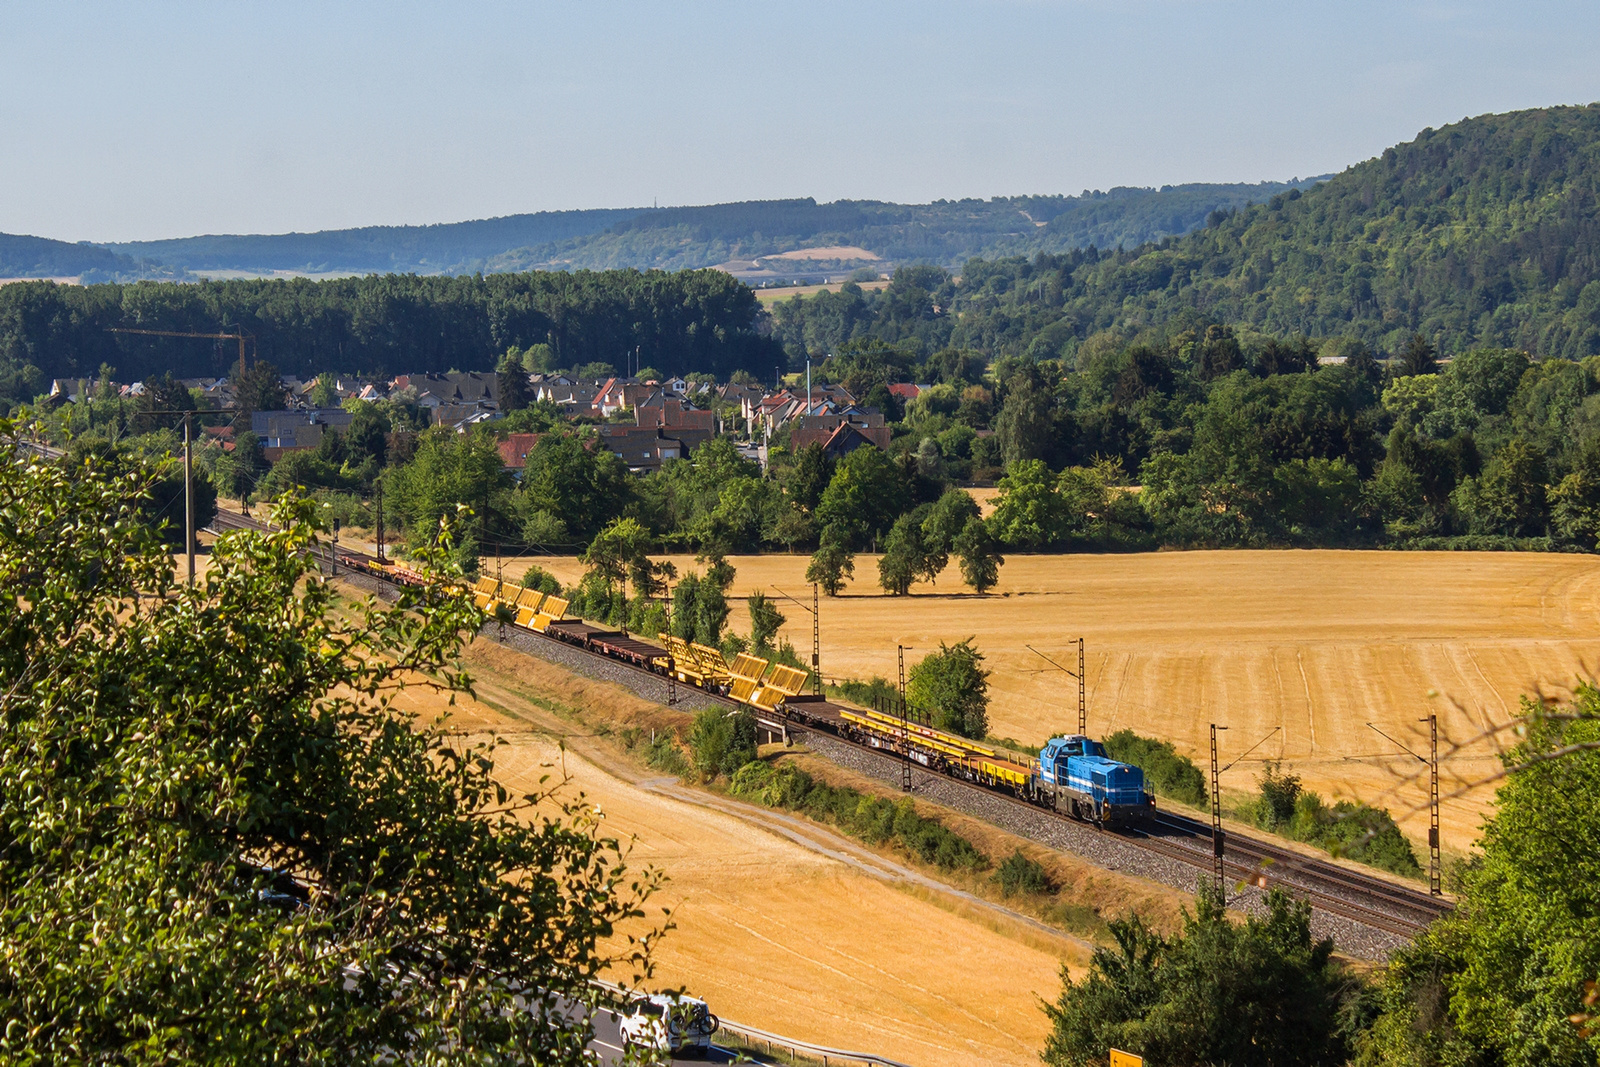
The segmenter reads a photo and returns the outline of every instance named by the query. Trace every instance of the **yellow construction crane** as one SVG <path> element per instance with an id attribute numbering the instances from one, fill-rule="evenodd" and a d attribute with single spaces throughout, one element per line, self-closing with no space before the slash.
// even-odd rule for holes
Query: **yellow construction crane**
<path id="1" fill-rule="evenodd" d="M 239 372 L 242 380 L 246 370 L 246 353 L 245 346 L 247 338 L 251 343 L 251 347 L 255 348 L 255 335 L 246 332 L 240 327 L 234 332 L 192 332 L 159 330 L 136 328 L 110 328 L 107 332 L 160 336 L 237 340 L 239 345 Z"/>

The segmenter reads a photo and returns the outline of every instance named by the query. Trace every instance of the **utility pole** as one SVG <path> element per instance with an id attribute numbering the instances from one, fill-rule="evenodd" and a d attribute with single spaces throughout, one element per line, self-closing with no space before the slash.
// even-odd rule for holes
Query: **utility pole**
<path id="1" fill-rule="evenodd" d="M 902 724 L 903 753 L 901 786 L 903 791 L 910 792 L 912 787 L 912 778 L 910 750 L 908 708 L 906 698 L 906 681 L 904 661 L 905 646 L 898 644 L 898 678 L 900 713 Z"/>
<path id="2" fill-rule="evenodd" d="M 187 582 L 192 587 L 195 582 L 195 544 L 192 465 L 191 428 L 191 420 L 186 413 L 184 417 L 184 489 L 185 511 L 185 546 L 187 562 Z"/>
<path id="3" fill-rule="evenodd" d="M 813 645 L 811 663 L 813 693 L 819 697 L 824 693 L 820 672 L 820 603 L 818 583 L 813 582 L 813 604 L 809 607 L 777 587 L 772 587 L 777 594 L 802 609 L 810 612 L 813 620 Z"/>
<path id="4" fill-rule="evenodd" d="M 1214 865 L 1214 875 L 1217 891 L 1221 894 L 1224 881 L 1224 856 L 1225 836 L 1221 826 L 1218 757 L 1218 731 L 1228 729 L 1212 723 L 1210 727 L 1210 759 L 1212 846 Z"/>
<path id="5" fill-rule="evenodd" d="M 1086 724 L 1085 659 L 1085 640 L 1081 635 L 1078 641 L 1078 669 L 1077 673 L 1078 693 L 1078 730 L 1081 735 L 1087 735 Z"/>
<path id="6" fill-rule="evenodd" d="M 669 664 L 667 675 L 668 697 L 668 706 L 675 706 L 678 701 L 676 686 L 676 662 L 674 658 Z M 667 633 L 672 634 L 672 591 L 669 580 L 663 584 L 663 595 Z"/>
<path id="7" fill-rule="evenodd" d="M 1366 727 L 1419 763 L 1427 764 L 1427 891 L 1435 896 L 1443 896 L 1445 890 L 1440 882 L 1440 860 L 1438 856 L 1438 714 L 1416 720 L 1427 725 L 1427 756 L 1426 761 L 1402 741 L 1391 737 L 1372 723 L 1366 723 Z"/>
<path id="8" fill-rule="evenodd" d="M 377 559 L 381 564 L 384 560 L 384 533 L 383 492 L 381 477 L 376 483 L 376 532 L 377 540 L 376 551 Z"/>
<path id="9" fill-rule="evenodd" d="M 1365 724 L 1371 729 L 1429 768 L 1430 823 L 1428 840 L 1430 856 L 1430 894 L 1436 896 L 1442 895 L 1441 872 L 1437 715 L 1430 715 L 1417 721 L 1430 724 L 1430 754 L 1427 759 L 1415 752 L 1402 742 L 1389 735 L 1372 723 Z"/>
<path id="10" fill-rule="evenodd" d="M 1028 650 L 1033 652 L 1052 666 L 1071 677 L 1076 678 L 1078 691 L 1078 735 L 1087 736 L 1086 719 L 1086 697 L 1085 682 L 1086 676 L 1085 661 L 1085 639 L 1080 636 L 1077 640 L 1078 652 L 1078 667 L 1076 672 L 1062 666 L 1032 646 L 1025 645 Z"/>
<path id="11" fill-rule="evenodd" d="M 338 543 L 340 528 L 340 521 L 336 516 L 332 522 L 332 543 L 330 557 L 330 577 L 337 577 L 337 557 Z"/>
<path id="12" fill-rule="evenodd" d="M 806 405 L 805 414 L 808 416 L 812 414 L 812 386 L 811 361 L 808 356 L 807 362 L 806 385 Z"/>
<path id="13" fill-rule="evenodd" d="M 1439 780 L 1438 769 L 1438 745 L 1437 714 L 1430 714 L 1427 718 L 1430 728 L 1430 821 L 1429 838 L 1430 860 L 1430 895 L 1442 896 L 1441 873 Z"/>
<path id="14" fill-rule="evenodd" d="M 813 680 L 813 695 L 821 696 L 823 691 L 820 673 L 820 625 L 818 583 L 813 582 L 813 647 L 811 661 Z"/>
<path id="15" fill-rule="evenodd" d="M 487 543 L 488 494 L 489 489 L 486 483 L 482 491 L 482 508 L 479 513 L 478 534 L 478 545 L 475 554 L 475 560 L 474 573 L 481 573 L 480 566 L 476 561 L 482 559 L 482 546 Z"/>

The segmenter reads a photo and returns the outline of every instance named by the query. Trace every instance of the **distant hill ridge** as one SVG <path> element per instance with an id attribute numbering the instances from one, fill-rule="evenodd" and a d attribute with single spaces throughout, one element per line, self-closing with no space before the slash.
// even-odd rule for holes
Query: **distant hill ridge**
<path id="1" fill-rule="evenodd" d="M 80 244 L 26 235 L 0 234 L 0 278 L 78 278 L 86 282 L 109 281 L 130 276 L 169 276 L 171 272 L 155 264 L 141 263 L 133 257 L 90 244 Z"/>
<path id="2" fill-rule="evenodd" d="M 935 202 L 923 205 L 844 200 L 820 204 L 810 198 L 680 207 L 602 209 L 535 213 L 428 226 L 383 226 L 278 235 L 211 235 L 150 241 L 76 245 L 42 238 L 0 235 L 0 277 L 91 276 L 85 280 L 132 280 L 142 277 L 182 277 L 186 272 L 455 274 L 536 269 L 697 268 L 816 247 L 861 246 L 888 264 L 925 261 L 954 267 L 974 255 L 1023 254 L 1088 246 L 1130 247 L 1192 231 L 1216 210 L 1235 210 L 1287 190 L 1307 187 L 1313 181 L 1181 185 L 1152 189 L 1120 188 L 1077 196 L 1027 196 Z"/>
<path id="3" fill-rule="evenodd" d="M 1475 344 L 1505 345 L 1541 355 L 1579 357 L 1600 353 L 1600 104 L 1480 116 L 1423 133 L 1302 193 L 1292 189 L 1238 213 L 1213 215 L 1208 226 L 1159 247 L 1087 262 L 1030 265 L 1022 273 L 1058 275 L 1048 287 L 1059 310 L 1019 309 L 1032 323 L 1056 314 L 1079 335 L 1113 326 L 1137 329 L 1198 311 L 1217 321 L 1247 324 L 1275 334 L 1356 335 L 1392 349 L 1417 330 L 1448 352 Z M 1018 279 L 1001 283 L 1011 292 Z"/>
<path id="4" fill-rule="evenodd" d="M 374 226 L 351 229 L 275 235 L 212 235 L 151 241 L 107 244 L 107 249 L 200 271 L 209 270 L 387 273 L 466 273 L 509 248 L 552 242 L 601 231 L 614 223 L 639 215 L 639 209 L 598 209 L 526 214 L 463 222 L 417 226 Z"/>

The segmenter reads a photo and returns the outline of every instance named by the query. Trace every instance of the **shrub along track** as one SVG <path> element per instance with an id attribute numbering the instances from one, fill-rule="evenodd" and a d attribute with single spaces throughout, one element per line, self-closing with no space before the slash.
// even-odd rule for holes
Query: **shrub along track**
<path id="1" fill-rule="evenodd" d="M 1258 911 L 1264 889 L 1277 885 L 1308 901 L 1321 916 L 1320 933 L 1334 937 L 1342 952 L 1365 958 L 1382 958 L 1453 907 L 1442 898 L 1245 835 L 1230 832 L 1224 837 L 1224 877 L 1239 879 L 1229 894 L 1230 905 Z M 1162 810 L 1152 826 L 1140 831 L 1107 832 L 1007 794 L 918 769 L 916 792 L 1052 848 L 1073 853 L 1108 869 L 1121 870 L 1193 892 L 1200 875 L 1214 869 L 1209 825 Z M 623 685 L 645 699 L 667 704 L 668 686 L 662 677 L 650 671 L 526 629 L 508 629 L 503 643 L 593 677 Z M 822 755 L 885 781 L 900 782 L 901 762 L 874 749 L 793 721 L 781 722 L 792 732 L 807 735 Z M 677 707 L 684 710 L 708 706 L 747 707 L 726 697 L 679 684 Z M 264 522 L 219 509 L 212 529 L 271 529 Z M 391 588 L 373 575 L 346 571 L 341 575 L 378 592 Z M 482 630 L 484 637 L 496 638 L 498 629 L 491 622 Z M 325 549 L 319 556 L 326 563 L 332 555 Z M 360 554 L 340 552 L 341 559 Z"/>

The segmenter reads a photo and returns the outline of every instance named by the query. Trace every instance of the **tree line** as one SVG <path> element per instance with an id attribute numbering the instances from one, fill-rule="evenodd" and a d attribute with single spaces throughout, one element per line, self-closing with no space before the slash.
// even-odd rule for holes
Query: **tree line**
<path id="1" fill-rule="evenodd" d="M 761 313 L 753 292 L 725 273 L 711 270 L 676 272 L 617 270 L 459 276 L 390 275 L 328 280 L 240 280 L 187 284 L 152 282 L 74 286 L 32 281 L 0 287 L 0 404 L 30 400 L 54 378 L 94 377 L 101 366 L 113 367 L 126 382 L 170 372 L 180 378 L 228 375 L 238 362 L 235 342 L 110 333 L 114 326 L 211 333 L 241 327 L 251 335 L 251 356 L 304 379 L 332 369 L 384 378 L 403 372 L 491 371 L 508 347 L 547 346 L 558 368 L 598 361 L 620 364 L 636 358 L 669 374 L 703 370 L 725 379 L 738 369 L 769 376 L 783 356 L 757 329 Z"/>

